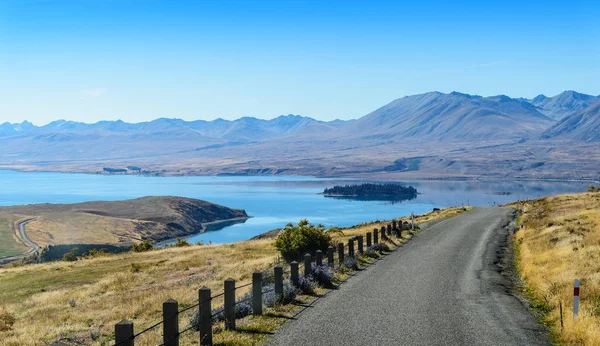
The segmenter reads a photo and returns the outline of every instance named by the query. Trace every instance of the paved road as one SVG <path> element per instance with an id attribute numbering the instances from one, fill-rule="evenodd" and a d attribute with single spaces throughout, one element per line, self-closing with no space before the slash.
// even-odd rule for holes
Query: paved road
<path id="1" fill-rule="evenodd" d="M 15 234 L 19 239 L 27 245 L 32 248 L 21 254 L 6 256 L 0 256 L 0 264 L 6 263 L 18 260 L 27 256 L 39 250 L 39 246 L 29 239 L 26 234 L 25 229 L 26 224 L 37 219 L 37 218 L 32 218 L 22 221 L 18 223 L 18 230 L 19 234 Z"/>
<path id="2" fill-rule="evenodd" d="M 362 272 L 306 310 L 295 321 L 285 324 L 268 344 L 273 345 L 519 345 L 549 345 L 544 329 L 538 325 L 519 300 L 509 294 L 510 281 L 500 274 L 496 265 L 498 251 L 505 241 L 508 230 L 506 226 L 512 219 L 512 210 L 507 208 L 477 208 L 472 211 L 437 223 L 427 228 L 408 243 L 373 266 Z"/>
<path id="3" fill-rule="evenodd" d="M 24 241 L 30 246 L 33 248 L 33 252 L 37 251 L 39 248 L 39 246 L 29 239 L 26 234 L 25 229 L 25 225 L 28 223 L 37 219 L 37 216 L 36 218 L 32 218 L 19 223 L 18 225 L 21 238 Z"/>

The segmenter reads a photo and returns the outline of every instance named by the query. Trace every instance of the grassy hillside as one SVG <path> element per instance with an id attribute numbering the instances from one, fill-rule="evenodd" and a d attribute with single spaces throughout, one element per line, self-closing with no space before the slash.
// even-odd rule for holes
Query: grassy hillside
<path id="1" fill-rule="evenodd" d="M 206 285 L 217 293 L 221 291 L 224 278 L 233 277 L 239 285 L 250 282 L 252 271 L 269 269 L 278 256 L 272 245 L 274 239 L 262 239 L 235 243 L 228 245 L 206 245 L 164 249 L 141 253 L 124 253 L 70 262 L 58 262 L 0 269 L 0 317 L 3 310 L 17 319 L 12 330 L 0 332 L 0 338 L 6 346 L 36 345 L 49 343 L 58 338 L 68 339 L 74 343 L 89 345 L 107 345 L 113 332 L 114 324 L 124 318 L 133 320 L 137 328 L 146 327 L 161 319 L 161 302 L 169 298 L 177 299 L 184 308 L 197 302 L 197 288 Z M 349 237 L 379 228 L 383 223 L 374 222 L 343 230 L 343 234 L 334 235 L 337 241 L 346 241 Z M 417 222 L 450 216 L 462 211 L 459 207 L 417 217 Z M 155 330 L 135 345 L 156 345 L 160 337 L 160 330 Z M 194 336 L 188 332 L 181 344 L 191 344 Z M 188 315 L 181 317 L 182 326 L 187 326 Z M 234 338 L 236 337 L 222 333 L 218 338 Z M 219 299 L 214 300 L 214 308 L 222 303 Z M 276 319 L 264 323 L 279 323 Z"/>
<path id="2" fill-rule="evenodd" d="M 8 214 L 0 213 L 0 257 L 14 255 L 19 254 L 27 250 L 27 247 L 16 238 L 14 231 L 14 223 L 20 219 L 19 217 L 14 215 Z"/>
<path id="3" fill-rule="evenodd" d="M 550 325 L 557 339 L 568 345 L 600 345 L 600 193 L 585 193 L 544 198 L 527 202 L 523 206 L 524 212 L 520 220 L 522 227 L 515 235 L 517 250 L 518 268 L 526 286 L 528 294 L 539 308 L 547 312 L 544 318 L 546 323 Z M 573 284 L 575 279 L 581 279 L 581 298 L 579 319 L 572 319 L 573 294 Z M 563 329 L 560 323 L 560 306 L 561 302 L 563 307 Z"/>
<path id="4" fill-rule="evenodd" d="M 135 242 L 146 239 L 161 240 L 185 236 L 202 231 L 206 223 L 224 220 L 247 217 L 245 211 L 225 207 L 199 200 L 177 197 L 145 197 L 131 200 L 106 202 L 102 201 L 71 204 L 40 204 L 0 208 L 2 215 L 9 215 L 11 219 L 20 218 L 24 215 L 40 217 L 27 225 L 27 234 L 32 241 L 42 246 L 64 244 L 109 244 Z M 16 246 L 13 238 L 10 247 Z"/>

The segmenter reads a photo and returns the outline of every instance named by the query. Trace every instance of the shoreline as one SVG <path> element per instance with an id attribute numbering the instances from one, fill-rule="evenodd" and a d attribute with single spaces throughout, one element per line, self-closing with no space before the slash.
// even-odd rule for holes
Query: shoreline
<path id="1" fill-rule="evenodd" d="M 450 182 L 470 182 L 481 181 L 485 182 L 506 181 L 557 182 L 578 183 L 591 183 L 600 184 L 600 180 L 594 179 L 582 179 L 550 178 L 502 177 L 493 178 L 489 177 L 442 177 L 444 176 L 426 178 L 410 177 L 391 177 L 383 175 L 379 177 L 363 176 L 366 173 L 352 174 L 343 174 L 336 176 L 329 175 L 299 174 L 290 175 L 280 174 L 266 174 L 262 175 L 234 174 L 221 175 L 221 173 L 217 174 L 179 174 L 175 173 L 157 174 L 109 174 L 79 171 L 49 170 L 28 170 L 6 167 L 0 167 L 0 171 L 4 171 L 22 173 L 47 173 L 88 175 L 97 176 L 125 176 L 154 177 L 158 178 L 165 177 L 298 177 L 320 179 L 338 179 L 359 180 L 383 182 L 402 182 L 406 181 L 423 182 L 429 181 Z"/>
<path id="2" fill-rule="evenodd" d="M 206 231 L 207 227 L 205 226 L 216 225 L 222 223 L 241 221 L 245 221 L 249 219 L 253 218 L 253 216 L 248 216 L 246 217 L 240 217 L 220 220 L 203 223 L 202 224 L 203 227 L 201 231 L 182 237 L 171 238 L 157 241 L 154 244 L 155 247 L 163 247 L 171 243 L 173 243 L 178 239 L 183 239 L 187 240 L 188 238 L 196 236 L 208 232 Z"/>

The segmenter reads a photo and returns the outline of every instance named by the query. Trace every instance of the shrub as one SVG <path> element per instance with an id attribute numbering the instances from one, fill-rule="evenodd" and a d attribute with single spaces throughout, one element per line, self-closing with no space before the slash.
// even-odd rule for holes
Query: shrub
<path id="1" fill-rule="evenodd" d="M 68 301 L 68 305 L 71 307 L 75 307 L 77 303 L 77 300 L 74 298 L 73 298 Z"/>
<path id="2" fill-rule="evenodd" d="M 236 300 L 235 311 L 235 318 L 238 319 L 251 315 L 253 312 L 251 301 L 252 296 L 249 292 L 242 297 Z M 213 309 L 211 315 L 212 313 L 212 322 L 225 321 L 225 316 L 224 309 L 222 306 L 221 308 Z M 200 321 L 199 310 L 196 310 L 190 319 L 190 325 L 194 331 L 199 331 Z"/>
<path id="3" fill-rule="evenodd" d="M 317 288 L 317 285 L 313 279 L 309 276 L 310 277 L 305 277 L 301 275 L 299 276 L 298 285 L 298 289 L 299 289 L 301 293 L 311 295 L 315 293 L 315 289 Z"/>
<path id="4" fill-rule="evenodd" d="M 132 273 L 136 273 L 141 271 L 141 265 L 137 263 L 131 263 L 130 266 L 130 270 Z"/>
<path id="5" fill-rule="evenodd" d="M 326 251 L 331 241 L 330 235 L 325 231 L 325 227 L 321 225 L 316 226 L 311 224 L 305 219 L 300 221 L 297 225 L 289 224 L 281 231 L 274 244 L 275 248 L 279 251 L 284 259 L 289 262 L 295 260 L 300 260 L 305 253 L 309 253 L 313 254 L 318 250 Z"/>
<path id="6" fill-rule="evenodd" d="M 66 253 L 63 257 L 63 261 L 69 261 L 69 262 L 73 261 L 77 261 L 78 258 L 77 257 L 78 248 L 72 248 L 70 252 Z"/>
<path id="7" fill-rule="evenodd" d="M 349 257 L 344 260 L 344 267 L 348 268 L 346 269 L 358 270 L 358 263 L 356 259 L 351 257 Z"/>
<path id="8" fill-rule="evenodd" d="M 588 192 L 593 192 L 600 191 L 600 186 L 596 187 L 594 185 L 590 185 L 589 189 L 588 187 Z"/>
<path id="9" fill-rule="evenodd" d="M 98 328 L 90 330 L 90 339 L 93 341 L 98 341 L 100 338 L 101 336 L 100 329 L 98 326 Z"/>
<path id="10" fill-rule="evenodd" d="M 139 243 L 135 244 L 132 245 L 132 251 L 137 252 L 143 252 L 150 251 L 154 249 L 154 247 L 151 240 L 147 239 Z"/>
<path id="11" fill-rule="evenodd" d="M 344 234 L 342 230 L 338 227 L 332 227 L 325 231 L 329 234 L 335 234 L 343 236 Z"/>
<path id="12" fill-rule="evenodd" d="M 368 250 L 370 250 L 381 253 L 385 252 L 389 252 L 390 250 L 389 246 L 385 243 L 381 242 L 380 243 L 371 245 Z"/>
<path id="13" fill-rule="evenodd" d="M 6 310 L 2 309 L 0 309 L 0 331 L 6 331 L 11 330 L 16 320 L 15 316 L 10 312 Z"/>
<path id="14" fill-rule="evenodd" d="M 175 244 L 172 245 L 175 247 L 186 247 L 192 245 L 185 239 L 183 239 L 177 238 Z"/>
<path id="15" fill-rule="evenodd" d="M 295 288 L 287 279 L 283 284 L 283 295 L 276 294 L 273 290 L 274 288 L 274 284 L 270 284 L 264 287 L 267 292 L 263 294 L 263 301 L 264 305 L 271 308 L 278 305 L 288 304 L 292 302 L 299 293 L 299 289 Z"/>
<path id="16" fill-rule="evenodd" d="M 374 245 L 372 245 L 362 254 L 366 257 L 371 258 L 379 258 L 379 256 L 378 252 L 374 247 Z"/>
<path id="17" fill-rule="evenodd" d="M 275 282 L 274 270 L 268 270 L 263 272 L 262 273 L 262 282 L 264 286 L 271 284 Z"/>
<path id="18" fill-rule="evenodd" d="M 104 249 L 95 249 L 93 248 L 89 250 L 88 253 L 87 257 L 90 258 L 101 257 L 106 255 L 106 253 Z"/>
<path id="19" fill-rule="evenodd" d="M 329 288 L 333 286 L 334 278 L 334 271 L 329 266 L 321 265 L 319 266 L 313 266 L 311 274 L 311 278 L 318 284 L 324 287 Z"/>

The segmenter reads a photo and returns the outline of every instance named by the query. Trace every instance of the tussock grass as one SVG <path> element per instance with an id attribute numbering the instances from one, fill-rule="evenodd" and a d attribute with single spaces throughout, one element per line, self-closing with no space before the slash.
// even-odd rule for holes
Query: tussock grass
<path id="1" fill-rule="evenodd" d="M 600 193 L 584 193 L 580 194 L 551 197 L 528 201 L 523 204 L 524 213 L 518 221 L 522 227 L 515 235 L 517 265 L 522 278 L 526 286 L 525 290 L 528 296 L 532 298 L 534 305 L 544 312 L 544 322 L 549 325 L 557 342 L 569 345 L 600 345 Z M 576 278 L 581 279 L 580 312 L 577 320 L 572 319 L 573 295 L 573 283 Z M 564 329 L 561 329 L 559 306 L 562 301 Z"/>
<path id="2" fill-rule="evenodd" d="M 222 292 L 223 280 L 230 277 L 235 279 L 238 286 L 250 283 L 252 272 L 270 269 L 280 256 L 273 247 L 273 239 L 261 239 L 222 245 L 175 247 L 140 253 L 129 253 L 113 254 L 71 262 L 58 262 L 29 265 L 13 268 L 0 268 L 0 309 L 16 319 L 10 330 L 0 331 L 0 338 L 3 346 L 30 346 L 50 343 L 58 338 L 74 344 L 91 345 L 110 345 L 113 338 L 114 324 L 123 319 L 133 320 L 136 332 L 161 320 L 161 303 L 170 298 L 178 300 L 182 309 L 197 303 L 197 290 L 202 286 L 209 286 L 215 295 Z M 230 345 L 248 345 L 255 344 L 277 329 L 279 325 L 295 314 L 300 307 L 283 305 L 267 311 L 267 316 L 258 318 L 248 317 L 238 321 L 239 331 L 216 333 L 214 339 L 217 344 Z M 343 234 L 333 234 L 334 241 L 346 241 L 352 236 L 369 232 L 388 223 L 374 222 L 343 230 Z M 136 339 L 136 345 L 155 345 L 160 343 L 162 330 L 158 328 Z M 429 221 L 437 217 L 444 217 L 458 213 L 460 207 L 417 217 L 416 222 Z M 182 336 L 181 345 L 197 343 L 197 334 L 189 332 Z M 194 308 L 180 317 L 180 330 L 186 329 Z M 298 303 L 310 304 L 316 297 L 298 296 Z M 335 280 L 345 280 L 349 273 L 336 273 Z M 213 300 L 213 307 L 220 307 L 223 302 L 221 297 Z M 365 257 L 360 259 L 364 265 L 375 259 Z M 249 287 L 236 292 L 239 297 L 249 291 Z M 324 289 L 318 288 L 315 295 L 323 294 Z M 214 330 L 223 330 L 218 323 Z M 404 235 L 408 240 L 409 236 L 405 231 Z"/>

